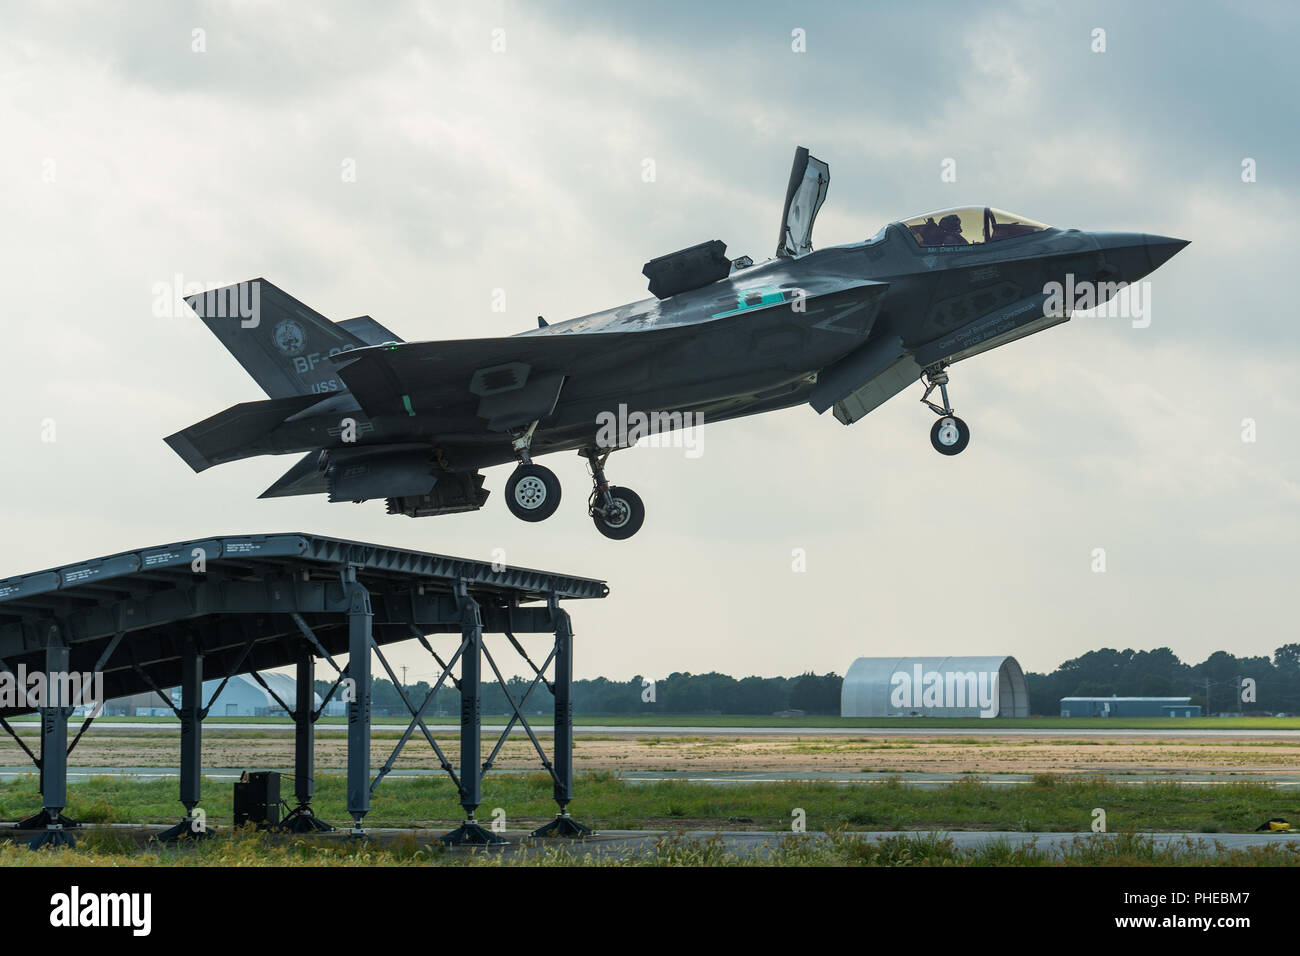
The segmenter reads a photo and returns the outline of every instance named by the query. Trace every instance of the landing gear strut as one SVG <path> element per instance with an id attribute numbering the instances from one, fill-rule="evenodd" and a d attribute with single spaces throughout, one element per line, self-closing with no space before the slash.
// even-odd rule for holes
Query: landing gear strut
<path id="1" fill-rule="evenodd" d="M 559 480 L 551 470 L 543 466 L 532 463 L 530 453 L 531 440 L 538 423 L 533 421 L 524 432 L 513 439 L 512 447 L 521 461 L 506 483 L 505 496 L 508 508 L 517 517 L 528 522 L 539 522 L 554 514 L 560 503 L 561 489 Z"/>
<path id="2" fill-rule="evenodd" d="M 588 510 L 598 531 L 606 537 L 616 540 L 622 540 L 632 537 L 642 526 L 645 516 L 644 506 L 638 495 L 631 489 L 608 485 L 604 471 L 604 466 L 612 448 L 601 452 L 587 447 L 579 452 L 587 459 L 593 482 L 593 489 L 588 504 Z"/>
<path id="3" fill-rule="evenodd" d="M 954 415 L 947 394 L 948 375 L 945 370 L 947 363 L 938 363 L 923 370 L 921 378 L 926 388 L 921 400 L 940 417 L 932 427 L 930 436 L 932 445 L 939 453 L 948 456 L 957 455 L 967 447 L 970 439 L 970 431 L 965 422 Z M 937 387 L 940 391 L 943 403 L 939 405 L 930 400 L 930 396 Z"/>

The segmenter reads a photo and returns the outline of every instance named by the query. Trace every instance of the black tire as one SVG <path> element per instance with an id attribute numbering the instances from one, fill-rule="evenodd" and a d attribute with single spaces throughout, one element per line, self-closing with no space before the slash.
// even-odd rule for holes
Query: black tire
<path id="1" fill-rule="evenodd" d="M 605 515 L 598 512 L 592 515 L 596 528 L 605 537 L 616 540 L 624 540 L 631 537 L 639 531 L 644 521 L 645 513 L 644 505 L 638 495 L 630 489 L 610 485 L 609 491 L 618 510 L 609 521 Z"/>
<path id="2" fill-rule="evenodd" d="M 968 445 L 970 438 L 969 428 L 963 420 L 954 416 L 945 416 L 938 419 L 932 427 L 930 435 L 932 445 L 941 455 L 952 456 L 961 453 Z"/>
<path id="3" fill-rule="evenodd" d="M 516 517 L 528 522 L 539 522 L 553 515 L 559 506 L 561 495 L 561 488 L 558 478 L 549 468 L 535 464 L 518 466 L 508 480 L 505 489 L 505 497 L 508 508 Z"/>

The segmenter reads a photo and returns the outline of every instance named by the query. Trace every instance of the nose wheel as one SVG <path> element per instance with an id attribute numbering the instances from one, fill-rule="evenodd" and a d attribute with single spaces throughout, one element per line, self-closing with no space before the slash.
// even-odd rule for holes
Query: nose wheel
<path id="1" fill-rule="evenodd" d="M 935 450 L 946 456 L 953 456 L 962 452 L 968 445 L 971 431 L 964 421 L 954 415 L 949 401 L 946 387 L 949 382 L 945 364 L 941 363 L 924 369 L 920 380 L 927 386 L 920 401 L 941 417 L 933 425 L 930 434 L 931 443 Z M 930 400 L 930 395 L 938 388 L 943 404 L 938 404 Z"/>
<path id="2" fill-rule="evenodd" d="M 579 453 L 587 458 L 592 475 L 593 489 L 588 504 L 589 513 L 598 531 L 609 539 L 624 540 L 633 536 L 642 527 L 645 516 L 645 508 L 639 496 L 632 489 L 609 485 L 605 479 L 604 466 L 609 450 L 599 454 L 589 448 Z"/>
<path id="3" fill-rule="evenodd" d="M 951 456 L 958 454 L 965 449 L 969 441 L 970 435 L 969 428 L 963 420 L 954 416 L 944 416 L 935 422 L 931 430 L 930 437 L 932 445 L 940 454 Z"/>

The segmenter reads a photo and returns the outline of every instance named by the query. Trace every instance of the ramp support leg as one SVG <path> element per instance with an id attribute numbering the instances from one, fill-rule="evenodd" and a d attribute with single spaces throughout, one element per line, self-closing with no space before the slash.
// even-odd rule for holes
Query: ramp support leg
<path id="1" fill-rule="evenodd" d="M 559 813 L 554 820 L 533 832 L 533 837 L 578 837 L 591 835 L 594 831 L 572 819 L 566 808 L 572 797 L 573 775 L 573 714 L 572 691 L 573 659 L 573 636 L 569 614 L 559 607 L 557 599 L 553 596 L 550 603 L 555 637 L 554 717 L 554 764 L 555 772 L 554 797 L 559 807 Z"/>
<path id="2" fill-rule="evenodd" d="M 186 650 L 182 660 L 180 721 L 181 725 L 179 781 L 179 797 L 185 809 L 185 817 L 181 822 L 158 835 L 157 840 L 164 842 L 173 842 L 184 839 L 197 839 L 211 835 L 202 810 L 196 815 L 194 811 L 201 799 L 202 749 L 201 725 L 205 714 L 203 708 L 203 655 L 193 642 Z"/>
<path id="3" fill-rule="evenodd" d="M 465 646 L 461 658 L 460 775 L 460 802 L 466 813 L 466 820 L 456 829 L 442 836 L 440 841 L 448 845 L 485 845 L 506 843 L 504 839 L 481 825 L 475 820 L 475 812 L 481 801 L 482 764 L 481 743 L 481 665 L 483 628 L 480 607 L 461 585 L 457 592 L 457 601 L 461 617 L 462 641 Z"/>
<path id="4" fill-rule="evenodd" d="M 63 699 L 62 691 L 68 688 L 66 679 L 69 674 L 69 647 L 63 643 L 58 627 L 54 624 L 48 633 L 45 654 L 46 685 L 44 703 L 40 708 L 41 724 L 41 748 L 40 781 L 43 807 L 38 814 L 18 824 L 19 829 L 44 829 L 27 844 L 33 849 L 49 846 L 71 846 L 76 842 L 67 829 L 80 825 L 63 815 L 62 810 L 67 806 L 67 723 L 72 701 Z"/>
<path id="5" fill-rule="evenodd" d="M 370 808 L 370 748 L 371 660 L 373 616 L 368 590 L 356 579 L 355 568 L 347 568 L 344 574 L 350 595 L 348 615 L 349 645 L 348 677 L 352 693 L 347 712 L 348 726 L 347 777 L 348 812 L 353 822 L 351 833 L 356 837 L 364 834 L 362 823 Z"/>
<path id="6" fill-rule="evenodd" d="M 315 659 L 311 645 L 304 641 L 296 665 L 296 696 L 293 716 L 295 724 L 295 792 L 296 806 L 281 823 L 279 828 L 285 832 L 302 833 L 328 832 L 335 829 L 315 816 L 311 806 L 314 790 Z"/>

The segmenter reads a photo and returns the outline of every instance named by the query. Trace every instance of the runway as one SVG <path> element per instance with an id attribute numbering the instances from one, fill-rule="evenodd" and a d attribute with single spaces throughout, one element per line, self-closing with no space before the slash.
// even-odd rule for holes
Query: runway
<path id="1" fill-rule="evenodd" d="M 680 726 L 648 725 L 575 725 L 574 736 L 708 736 L 731 737 L 754 736 L 813 736 L 954 738 L 969 737 L 1026 737 L 1072 739 L 1113 737 L 1180 738 L 1245 738 L 1300 739 L 1300 729 L 1205 729 L 1183 728 L 1129 729 L 1088 728 L 1066 729 L 937 727 L 931 728 L 903 727 L 737 727 L 702 725 Z M 179 722 L 121 721 L 117 722 L 96 721 L 91 732 L 144 731 L 179 734 Z M 292 734 L 293 726 L 289 721 L 239 722 L 208 720 L 203 723 L 204 731 L 279 731 Z M 322 721 L 315 724 L 316 733 L 347 733 L 347 723 L 326 723 Z M 459 733 L 459 723 L 436 723 L 425 721 L 431 732 Z M 372 722 L 372 732 L 405 730 L 406 723 Z M 15 728 L 37 730 L 41 726 L 37 720 L 10 721 Z M 550 722 L 530 723 L 536 733 L 549 734 L 554 732 Z M 507 724 L 503 723 L 483 723 L 483 733 L 503 731 Z M 69 729 L 73 734 L 80 726 L 80 722 L 69 722 Z M 516 725 L 515 732 L 522 733 L 522 728 Z"/>
<path id="2" fill-rule="evenodd" d="M 936 790 L 962 780 L 977 780 L 992 787 L 1014 787 L 1032 783 L 1032 774 L 987 774 L 905 772 L 802 771 L 707 772 L 691 771 L 646 771 L 624 770 L 618 772 L 620 779 L 632 784 L 650 784 L 663 781 L 674 781 L 718 785 L 743 785 L 805 783 L 832 783 L 849 786 L 896 780 L 921 790 Z M 1218 772 L 1114 773 L 1100 772 L 1081 775 L 1120 784 L 1137 785 L 1174 782 L 1194 786 L 1219 786 L 1244 783 L 1267 784 L 1283 789 L 1300 789 L 1300 773 L 1286 773 L 1222 771 Z M 68 768 L 68 780 L 72 783 L 103 776 L 153 780 L 178 778 L 178 772 L 173 768 L 137 766 L 132 767 L 87 766 Z M 394 768 L 386 776 L 391 779 L 445 778 L 444 770 L 425 768 Z M 210 781 L 222 784 L 237 781 L 246 768 L 204 767 L 203 776 Z M 0 766 L 0 781 L 8 781 L 38 772 L 30 765 Z M 544 773 L 540 768 L 522 770 L 495 768 L 490 776 Z"/>

